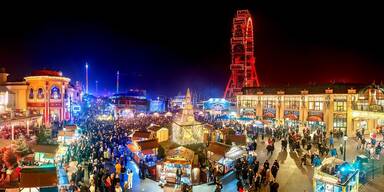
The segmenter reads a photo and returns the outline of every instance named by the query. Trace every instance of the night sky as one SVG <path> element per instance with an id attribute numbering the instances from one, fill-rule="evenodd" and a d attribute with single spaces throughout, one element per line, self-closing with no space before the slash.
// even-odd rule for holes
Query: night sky
<path id="1" fill-rule="evenodd" d="M 383 23 L 384 13 L 379 5 L 319 4 L 315 5 L 303 4 L 266 4 L 249 1 L 229 1 L 225 3 L 210 5 L 203 1 L 192 1 L 188 3 L 183 2 L 179 4 L 153 4 L 148 2 L 144 5 L 114 4 L 104 5 L 65 5 L 26 7 L 12 7 L 2 6 L 0 12 L 0 63 L 11 75 L 12 80 L 20 79 L 35 69 L 47 68 L 61 71 L 73 80 L 85 81 L 84 63 L 88 62 L 90 66 L 90 91 L 94 91 L 96 79 L 99 81 L 99 92 L 115 91 L 115 71 L 120 70 L 121 90 L 132 88 L 147 89 L 150 96 L 161 95 L 171 96 L 184 91 L 188 86 L 204 96 L 222 96 L 229 76 L 231 23 L 237 9 L 242 8 L 250 9 L 255 18 L 255 34 L 256 66 L 262 85 L 291 85 L 312 82 L 329 82 L 333 80 L 340 82 L 379 82 L 383 79 L 384 61 L 384 36 Z"/>

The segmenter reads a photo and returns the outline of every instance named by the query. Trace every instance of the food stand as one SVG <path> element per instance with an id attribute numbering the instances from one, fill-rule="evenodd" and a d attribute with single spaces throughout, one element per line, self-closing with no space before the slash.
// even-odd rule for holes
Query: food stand
<path id="1" fill-rule="evenodd" d="M 313 181 L 313 188 L 315 192 L 357 192 L 359 184 L 359 170 L 354 168 L 353 165 L 350 164 L 334 157 L 329 157 L 331 158 L 324 159 L 321 166 L 315 168 L 314 172 Z"/>
<path id="2" fill-rule="evenodd" d="M 32 148 L 33 152 L 34 150 L 35 157 L 35 161 L 41 164 L 54 164 L 55 160 L 55 156 L 58 148 L 58 145 L 34 145 Z"/>
<path id="3" fill-rule="evenodd" d="M 193 169 L 194 163 L 196 160 L 194 152 L 191 150 L 182 146 L 175 148 L 168 151 L 163 165 L 164 168 L 166 173 L 166 178 L 167 182 L 174 183 L 176 182 L 176 172 L 179 167 L 182 171 L 182 176 L 181 178 L 182 182 L 186 183 L 191 184 L 199 182 L 199 174 L 200 174 L 198 170 Z"/>

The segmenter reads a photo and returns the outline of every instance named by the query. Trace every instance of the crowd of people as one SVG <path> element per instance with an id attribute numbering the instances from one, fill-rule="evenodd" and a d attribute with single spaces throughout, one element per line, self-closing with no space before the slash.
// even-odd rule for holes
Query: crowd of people
<path id="1" fill-rule="evenodd" d="M 144 116 L 133 118 L 120 118 L 116 123 L 117 126 L 122 128 L 129 129 L 144 129 L 148 127 L 152 124 L 154 124 L 158 125 L 162 127 L 170 127 L 172 121 L 172 117 L 166 116 L 160 115 L 162 116 L 146 115 L 142 115 Z"/>

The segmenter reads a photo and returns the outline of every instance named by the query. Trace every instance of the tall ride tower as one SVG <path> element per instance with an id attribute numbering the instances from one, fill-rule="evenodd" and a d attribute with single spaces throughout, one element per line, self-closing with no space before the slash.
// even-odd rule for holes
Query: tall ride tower
<path id="1" fill-rule="evenodd" d="M 85 66 L 86 70 L 86 94 L 89 94 L 88 80 L 88 64 L 87 61 Z"/>
<path id="2" fill-rule="evenodd" d="M 119 78 L 120 74 L 119 71 L 117 71 L 116 76 L 116 94 L 120 93 L 119 92 Z"/>
<path id="3" fill-rule="evenodd" d="M 231 75 L 226 87 L 224 94 L 224 98 L 232 101 L 236 101 L 236 95 L 241 94 L 243 87 L 259 87 L 260 85 L 256 71 L 255 63 L 254 48 L 254 39 L 253 22 L 251 14 L 248 10 L 238 10 L 233 20 L 232 36 L 231 41 L 231 56 L 232 54 L 230 69 L 231 71 Z"/>

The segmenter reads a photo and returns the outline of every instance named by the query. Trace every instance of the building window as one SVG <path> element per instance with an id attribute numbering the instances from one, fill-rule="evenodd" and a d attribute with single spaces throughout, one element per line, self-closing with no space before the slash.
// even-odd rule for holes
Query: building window
<path id="1" fill-rule="evenodd" d="M 33 99 L 34 97 L 34 92 L 32 87 L 29 92 L 29 99 Z"/>
<path id="2" fill-rule="evenodd" d="M 61 97 L 60 89 L 55 86 L 53 88 L 52 86 L 51 93 L 51 99 L 60 99 Z"/>
<path id="3" fill-rule="evenodd" d="M 334 120 L 334 128 L 345 128 L 347 127 L 347 123 L 346 118 L 337 118 L 335 119 Z"/>
<path id="4" fill-rule="evenodd" d="M 40 99 L 44 99 L 44 92 L 42 88 L 40 88 L 38 89 L 37 98 Z"/>
<path id="5" fill-rule="evenodd" d="M 275 108 L 275 101 L 273 100 L 265 100 L 264 103 L 264 108 Z"/>
<path id="6" fill-rule="evenodd" d="M 323 109 L 323 102 L 321 101 L 309 101 L 308 104 L 309 108 L 308 106 L 309 110 L 322 111 Z"/>
<path id="7" fill-rule="evenodd" d="M 300 105 L 300 101 L 299 99 L 291 98 L 285 98 L 284 101 L 284 108 L 287 109 L 295 110 L 299 110 Z"/>
<path id="8" fill-rule="evenodd" d="M 334 104 L 334 111 L 339 112 L 345 112 L 346 110 L 346 101 L 335 101 Z"/>

